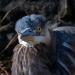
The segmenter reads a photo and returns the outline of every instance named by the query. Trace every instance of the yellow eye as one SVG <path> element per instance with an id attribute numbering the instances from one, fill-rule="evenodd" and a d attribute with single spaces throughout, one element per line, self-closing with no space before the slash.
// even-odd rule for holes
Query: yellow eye
<path id="1" fill-rule="evenodd" d="M 21 35 L 21 32 L 19 32 L 19 35 Z"/>
<path id="2" fill-rule="evenodd" d="M 38 32 L 41 32 L 41 27 L 39 27 L 38 30 Z"/>

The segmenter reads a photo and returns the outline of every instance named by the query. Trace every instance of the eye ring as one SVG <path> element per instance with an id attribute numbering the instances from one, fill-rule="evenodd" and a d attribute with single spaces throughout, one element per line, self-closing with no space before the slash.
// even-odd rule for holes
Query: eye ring
<path id="1" fill-rule="evenodd" d="M 38 30 L 38 32 L 41 32 L 41 27 L 39 27 Z"/>

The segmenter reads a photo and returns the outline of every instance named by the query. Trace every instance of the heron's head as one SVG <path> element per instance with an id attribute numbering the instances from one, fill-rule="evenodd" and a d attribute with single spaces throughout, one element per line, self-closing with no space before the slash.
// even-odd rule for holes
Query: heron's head
<path id="1" fill-rule="evenodd" d="M 44 17 L 40 15 L 37 15 L 33 14 L 31 15 L 25 16 L 20 19 L 16 22 L 15 29 L 18 35 L 19 43 L 21 39 L 21 41 L 24 40 L 22 41 L 29 43 L 27 44 L 33 45 L 41 43 L 45 43 L 46 42 L 48 38 L 46 37 L 48 33 L 47 30 L 46 23 L 45 25 L 46 21 L 45 17 Z"/>

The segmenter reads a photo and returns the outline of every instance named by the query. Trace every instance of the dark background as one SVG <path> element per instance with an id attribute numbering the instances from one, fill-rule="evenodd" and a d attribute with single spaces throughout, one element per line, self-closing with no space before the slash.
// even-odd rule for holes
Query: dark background
<path id="1" fill-rule="evenodd" d="M 3 21 L 3 22 L 0 23 L 0 52 L 4 49 L 9 42 L 15 35 L 16 33 L 14 29 L 15 25 L 15 22 L 20 18 L 26 15 L 33 14 L 40 14 L 46 17 L 48 21 L 50 26 L 53 27 L 51 26 L 55 23 L 61 22 L 57 25 L 55 26 L 64 26 L 66 25 L 75 26 L 75 0 L 0 0 L 0 21 L 1 21 L 5 14 L 9 12 L 10 12 L 7 16 Z M 15 42 L 8 48 L 4 52 L 0 54 L 0 60 L 3 61 L 3 66 L 7 66 L 5 65 L 9 64 L 9 62 L 11 61 L 7 61 L 7 59 L 10 60 L 12 57 L 13 52 L 13 48 L 15 47 L 18 42 L 16 39 L 16 42 Z M 6 59 L 6 62 L 5 60 Z"/>

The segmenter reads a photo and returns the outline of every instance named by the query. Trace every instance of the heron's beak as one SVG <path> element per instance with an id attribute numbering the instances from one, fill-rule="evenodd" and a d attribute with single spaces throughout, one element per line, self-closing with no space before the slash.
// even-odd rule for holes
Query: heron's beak
<path id="1" fill-rule="evenodd" d="M 21 31 L 21 39 L 25 37 L 26 36 L 34 36 L 36 33 L 37 32 L 32 29 L 34 28 L 27 28 Z"/>

